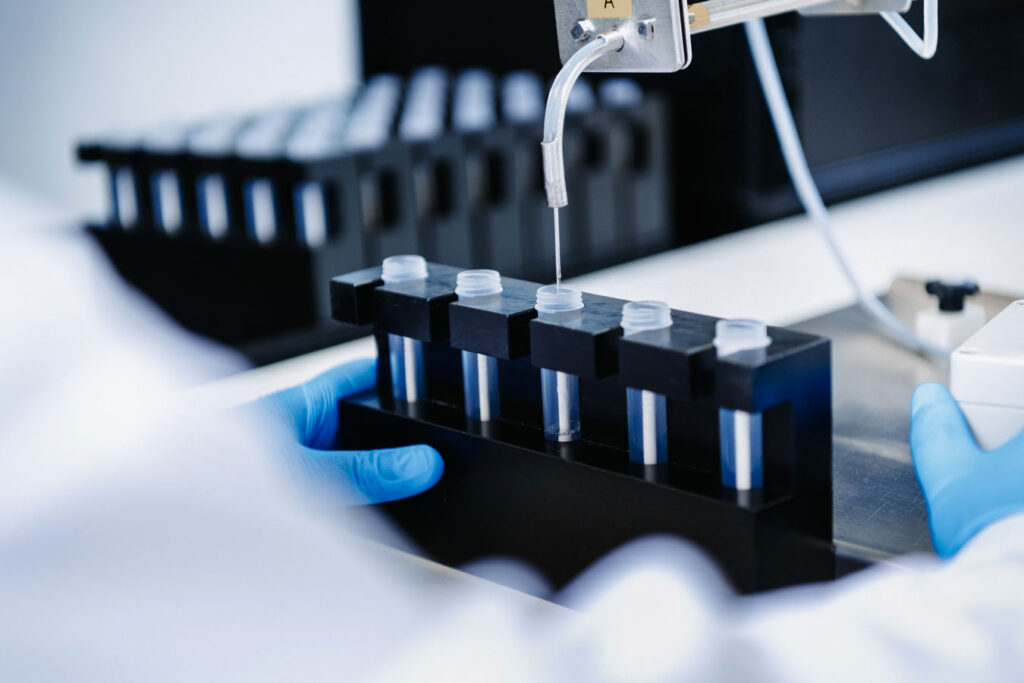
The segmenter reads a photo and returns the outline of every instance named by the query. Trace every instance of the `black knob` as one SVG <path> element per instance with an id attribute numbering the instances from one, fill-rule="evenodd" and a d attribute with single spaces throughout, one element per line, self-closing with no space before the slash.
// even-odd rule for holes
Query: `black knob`
<path id="1" fill-rule="evenodd" d="M 936 280 L 928 282 L 926 286 L 927 293 L 939 297 L 939 310 L 949 312 L 958 312 L 964 309 L 965 298 L 979 293 L 980 289 L 977 283 L 970 281 L 965 281 L 957 283 L 949 283 Z"/>

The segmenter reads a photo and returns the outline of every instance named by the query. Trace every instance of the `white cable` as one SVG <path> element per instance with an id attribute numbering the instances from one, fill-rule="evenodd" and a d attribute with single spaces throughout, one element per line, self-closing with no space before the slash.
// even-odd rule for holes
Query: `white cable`
<path id="1" fill-rule="evenodd" d="M 865 289 L 852 270 L 841 249 L 827 209 L 809 168 L 778 70 L 763 20 L 757 19 L 744 23 L 752 55 L 788 171 L 801 204 L 820 230 L 842 273 L 856 294 L 860 306 L 872 318 L 895 340 L 911 349 L 942 357 L 949 356 L 948 351 L 919 338 L 910 330 L 872 293 Z"/>
<path id="2" fill-rule="evenodd" d="M 923 36 L 919 36 L 914 30 L 898 12 L 890 11 L 880 13 L 881 16 L 917 55 L 924 59 L 931 59 L 936 53 L 939 33 L 938 0 L 923 0 L 924 27 Z"/>

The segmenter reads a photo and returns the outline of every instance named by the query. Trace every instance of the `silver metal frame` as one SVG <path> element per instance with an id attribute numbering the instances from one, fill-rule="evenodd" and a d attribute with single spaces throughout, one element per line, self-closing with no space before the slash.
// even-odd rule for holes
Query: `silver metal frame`
<path id="1" fill-rule="evenodd" d="M 769 17 L 793 11 L 809 16 L 878 14 L 883 13 L 902 14 L 908 12 L 914 0 L 707 0 L 690 4 L 685 0 L 632 0 L 633 12 L 632 17 L 613 19 L 588 16 L 587 0 L 554 0 L 560 55 L 564 65 L 579 49 L 600 35 L 620 30 L 626 38 L 626 45 L 619 53 L 602 58 L 587 71 L 596 72 L 665 73 L 687 68 L 692 58 L 691 35 L 736 25 L 753 19 Z"/>
<path id="2" fill-rule="evenodd" d="M 554 0 L 558 40 L 561 59 L 564 64 L 580 49 L 600 35 L 616 32 L 623 34 L 625 43 L 621 51 L 601 57 L 589 68 L 588 72 L 617 73 L 668 73 L 678 71 L 689 66 L 692 56 L 689 25 L 683 18 L 689 16 L 686 0 L 632 0 L 633 15 L 626 18 L 611 18 L 589 17 L 587 0 Z"/>
<path id="3" fill-rule="evenodd" d="M 913 0 L 833 0 L 829 2 L 801 10 L 801 14 L 809 16 L 874 14 L 888 11 L 904 13 L 910 9 Z"/>
<path id="4" fill-rule="evenodd" d="M 815 5 L 834 4 L 833 0 L 707 0 L 704 2 L 694 3 L 689 7 L 691 33 L 696 34 L 740 24 L 750 20 L 772 16 L 798 10 L 802 11 Z"/>

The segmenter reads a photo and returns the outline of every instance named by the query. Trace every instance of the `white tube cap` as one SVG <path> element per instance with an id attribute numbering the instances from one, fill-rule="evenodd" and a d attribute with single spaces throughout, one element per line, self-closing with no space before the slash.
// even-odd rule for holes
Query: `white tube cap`
<path id="1" fill-rule="evenodd" d="M 738 319 L 736 320 L 719 320 L 716 325 L 716 335 L 714 342 L 718 357 L 728 356 L 740 352 L 766 349 L 771 343 L 766 324 L 759 321 Z"/>
<path id="2" fill-rule="evenodd" d="M 664 329 L 672 326 L 671 310 L 667 303 L 659 301 L 643 301 L 639 302 L 629 302 L 623 306 L 621 325 L 625 334 L 629 335 L 645 331 Z"/>
<path id="3" fill-rule="evenodd" d="M 382 270 L 382 278 L 385 284 L 389 284 L 424 279 L 428 278 L 427 262 L 422 256 L 414 255 L 402 255 L 386 258 L 383 263 Z"/>
<path id="4" fill-rule="evenodd" d="M 599 87 L 599 97 L 606 106 L 613 108 L 628 108 L 636 106 L 642 102 L 644 97 L 643 90 L 636 81 L 626 78 L 613 78 L 603 81 Z"/>
<path id="5" fill-rule="evenodd" d="M 582 310 L 584 306 L 582 292 L 578 289 L 566 286 L 549 285 L 538 289 L 535 309 L 542 315 Z"/>
<path id="6" fill-rule="evenodd" d="M 499 272 L 494 270 L 469 270 L 458 273 L 456 295 L 460 298 L 467 298 L 496 295 L 501 293 L 503 289 Z"/>

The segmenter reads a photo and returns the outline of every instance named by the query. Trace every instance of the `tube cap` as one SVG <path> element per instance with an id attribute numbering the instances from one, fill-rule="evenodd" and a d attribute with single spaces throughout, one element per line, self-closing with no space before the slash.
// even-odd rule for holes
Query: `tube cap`
<path id="1" fill-rule="evenodd" d="M 575 288 L 566 286 L 549 285 L 538 289 L 535 309 L 542 315 L 582 310 L 584 305 L 581 291 Z"/>
<path id="2" fill-rule="evenodd" d="M 382 278 L 385 284 L 425 279 L 428 275 L 427 262 L 422 256 L 414 255 L 403 255 L 386 258 L 383 263 L 382 270 Z"/>
<path id="3" fill-rule="evenodd" d="M 603 103 L 610 108 L 627 108 L 636 106 L 642 102 L 644 97 L 642 88 L 636 81 L 626 78 L 612 78 L 604 81 L 599 87 L 599 95 Z"/>
<path id="4" fill-rule="evenodd" d="M 496 295 L 501 293 L 503 289 L 499 272 L 494 270 L 469 270 L 458 273 L 456 295 L 461 298 L 465 298 Z"/>
<path id="5" fill-rule="evenodd" d="M 629 302 L 623 306 L 621 325 L 626 335 L 634 334 L 639 332 L 662 329 L 671 327 L 672 323 L 671 310 L 667 303 L 659 301 L 642 301 L 640 302 Z"/>
<path id="6" fill-rule="evenodd" d="M 540 78 L 532 72 L 526 71 L 518 71 L 508 75 L 502 85 L 502 111 L 505 119 L 513 123 L 529 123 L 538 122 L 543 119 L 545 102 L 543 88 Z"/>
<path id="7" fill-rule="evenodd" d="M 739 352 L 766 349 L 771 343 L 771 339 L 768 335 L 767 324 L 754 320 L 735 319 L 737 320 L 719 320 L 716 325 L 716 335 L 714 342 L 718 357 L 728 356 Z"/>

